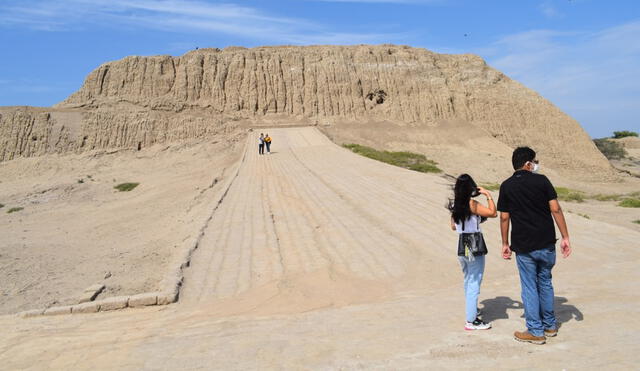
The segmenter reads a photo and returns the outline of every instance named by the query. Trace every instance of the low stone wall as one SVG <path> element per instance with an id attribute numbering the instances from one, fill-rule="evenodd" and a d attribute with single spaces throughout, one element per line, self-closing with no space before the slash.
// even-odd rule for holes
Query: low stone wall
<path id="1" fill-rule="evenodd" d="M 192 255 L 204 235 L 204 230 L 226 196 L 229 189 L 238 175 L 240 169 L 245 160 L 249 137 L 248 137 L 243 150 L 242 158 L 231 168 L 231 174 L 213 198 L 216 206 L 203 222 L 197 236 L 186 243 L 183 252 L 179 254 L 174 266 L 177 267 L 163 279 L 160 285 L 164 289 L 159 292 L 144 293 L 127 296 L 112 297 L 94 301 L 84 302 L 76 305 L 58 306 L 20 312 L 16 315 L 23 318 L 28 318 L 46 315 L 55 315 L 102 312 L 127 308 L 138 308 L 155 305 L 166 305 L 177 302 L 184 277 L 184 270 L 189 267 Z"/>

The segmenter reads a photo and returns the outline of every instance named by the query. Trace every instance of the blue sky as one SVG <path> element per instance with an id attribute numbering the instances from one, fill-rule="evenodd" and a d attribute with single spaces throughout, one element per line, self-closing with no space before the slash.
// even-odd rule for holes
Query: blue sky
<path id="1" fill-rule="evenodd" d="M 394 43 L 426 48 L 441 53 L 475 53 L 486 59 L 489 64 L 538 92 L 579 121 L 592 137 L 609 136 L 613 130 L 640 130 L 640 0 L 281 0 L 277 1 L 149 0 L 0 0 L 0 105 L 22 105 L 49 106 L 60 101 L 79 88 L 87 74 L 102 63 L 132 55 L 181 54 L 196 47 L 327 44 Z"/>

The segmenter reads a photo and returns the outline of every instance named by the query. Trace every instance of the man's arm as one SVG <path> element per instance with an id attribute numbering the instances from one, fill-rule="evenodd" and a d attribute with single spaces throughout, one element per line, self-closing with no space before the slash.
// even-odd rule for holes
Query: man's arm
<path id="1" fill-rule="evenodd" d="M 502 240 L 502 257 L 507 260 L 511 258 L 512 252 L 510 248 L 508 235 L 509 231 L 510 221 L 510 214 L 507 212 L 500 212 L 500 225 Z"/>
<path id="2" fill-rule="evenodd" d="M 564 258 L 567 258 L 571 253 L 571 248 L 569 239 L 569 235 L 565 219 L 561 208 L 559 203 L 557 199 L 554 199 L 548 202 L 551 210 L 552 215 L 559 229 L 562 236 L 561 247 L 562 253 Z"/>

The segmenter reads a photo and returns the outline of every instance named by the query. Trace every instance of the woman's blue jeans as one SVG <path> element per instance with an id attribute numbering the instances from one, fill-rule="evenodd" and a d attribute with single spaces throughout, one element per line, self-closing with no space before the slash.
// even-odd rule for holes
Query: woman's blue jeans
<path id="1" fill-rule="evenodd" d="M 529 333 L 535 336 L 544 336 L 544 329 L 557 329 L 557 324 L 554 312 L 554 291 L 552 283 L 552 269 L 555 264 L 556 258 L 555 243 L 546 248 L 525 253 L 517 253 L 516 258 L 521 284 L 521 295 L 525 310 L 526 325 Z"/>
<path id="2" fill-rule="evenodd" d="M 466 257 L 460 256 L 458 258 L 461 265 L 464 276 L 465 305 L 466 321 L 469 322 L 473 322 L 477 316 L 477 306 L 479 293 L 484 271 L 485 263 L 485 255 L 481 256 L 476 256 L 473 261 L 469 261 Z"/>

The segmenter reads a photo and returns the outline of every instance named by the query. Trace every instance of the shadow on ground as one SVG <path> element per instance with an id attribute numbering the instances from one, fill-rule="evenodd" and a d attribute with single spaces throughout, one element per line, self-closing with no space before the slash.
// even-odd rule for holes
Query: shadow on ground
<path id="1" fill-rule="evenodd" d="M 554 299 L 554 307 L 556 318 L 559 324 L 562 324 L 568 322 L 572 319 L 574 319 L 577 321 L 582 321 L 584 318 L 582 312 L 573 305 L 567 304 L 568 299 L 564 297 L 557 297 L 557 295 Z"/>
<path id="2" fill-rule="evenodd" d="M 509 319 L 508 309 L 521 309 L 523 311 L 519 318 L 524 318 L 524 308 L 522 302 L 510 298 L 505 296 L 499 296 L 492 299 L 487 299 L 482 301 L 482 317 L 485 322 L 491 322 L 500 319 Z M 567 304 L 568 299 L 564 297 L 554 297 L 554 308 L 556 316 L 556 319 L 560 325 L 574 319 L 577 321 L 582 321 L 584 317 L 581 311 L 573 305 Z"/>
<path id="3" fill-rule="evenodd" d="M 486 299 L 481 302 L 482 306 L 482 319 L 486 322 L 492 322 L 499 319 L 508 319 L 509 317 L 507 310 L 510 309 L 524 309 L 522 302 L 514 300 L 508 297 L 504 296 L 499 296 L 492 299 Z"/>

